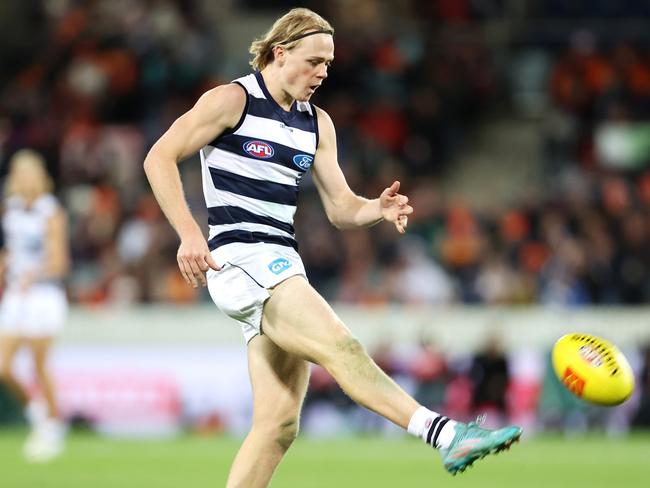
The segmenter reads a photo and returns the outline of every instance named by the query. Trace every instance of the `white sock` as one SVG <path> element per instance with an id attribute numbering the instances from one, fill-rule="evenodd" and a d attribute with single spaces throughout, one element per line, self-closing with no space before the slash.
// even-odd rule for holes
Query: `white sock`
<path id="1" fill-rule="evenodd" d="M 428 444 L 435 448 L 448 448 L 455 435 L 455 431 L 454 426 L 458 423 L 448 418 L 424 407 L 419 407 L 415 412 L 409 422 L 407 430 L 410 434 L 421 438 Z"/>
<path id="2" fill-rule="evenodd" d="M 48 416 L 47 408 L 45 404 L 37 400 L 31 400 L 25 408 L 25 415 L 31 427 L 34 428 L 42 424 L 47 420 Z"/>
<path id="3" fill-rule="evenodd" d="M 65 425 L 58 419 L 52 418 L 48 418 L 41 426 L 40 430 L 42 434 L 52 441 L 59 441 L 63 439 L 65 435 Z"/>

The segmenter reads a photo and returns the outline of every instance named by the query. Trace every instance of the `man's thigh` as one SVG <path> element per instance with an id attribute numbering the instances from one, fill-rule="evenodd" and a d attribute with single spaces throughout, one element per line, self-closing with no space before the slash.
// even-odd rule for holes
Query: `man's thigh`
<path id="1" fill-rule="evenodd" d="M 328 304 L 302 276 L 295 276 L 281 283 L 270 291 L 272 296 L 265 303 L 262 320 L 262 330 L 272 341 L 286 351 L 298 356 L 320 364 L 324 354 L 329 350 L 343 347 L 352 337 L 350 332 Z"/>

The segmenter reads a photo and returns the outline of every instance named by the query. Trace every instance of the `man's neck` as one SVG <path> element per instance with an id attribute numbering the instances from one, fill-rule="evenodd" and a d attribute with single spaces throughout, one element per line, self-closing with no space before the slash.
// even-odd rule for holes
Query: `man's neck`
<path id="1" fill-rule="evenodd" d="M 282 89 L 278 82 L 279 76 L 274 71 L 273 65 L 269 65 L 261 71 L 262 76 L 267 89 L 270 94 L 279 106 L 286 111 L 290 111 L 293 104 L 294 100 L 287 92 Z"/>

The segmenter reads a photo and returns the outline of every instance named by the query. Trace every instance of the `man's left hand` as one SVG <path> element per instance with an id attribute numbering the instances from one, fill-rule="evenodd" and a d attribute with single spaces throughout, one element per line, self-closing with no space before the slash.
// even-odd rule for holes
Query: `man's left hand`
<path id="1" fill-rule="evenodd" d="M 399 194 L 400 182 L 396 180 L 391 186 L 383 191 L 380 196 L 380 207 L 382 216 L 386 221 L 393 222 L 399 233 L 405 234 L 408 223 L 408 215 L 413 214 L 413 208 L 408 203 L 409 199 L 404 195 Z"/>

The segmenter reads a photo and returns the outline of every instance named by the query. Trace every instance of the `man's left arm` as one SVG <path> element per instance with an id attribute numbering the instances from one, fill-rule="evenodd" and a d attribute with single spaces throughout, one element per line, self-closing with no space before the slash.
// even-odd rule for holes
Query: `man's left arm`
<path id="1" fill-rule="evenodd" d="M 370 200 L 357 195 L 350 189 L 338 163 L 335 130 L 329 115 L 317 107 L 318 114 L 319 132 L 320 136 L 314 164 L 312 170 L 313 178 L 330 222 L 340 229 L 345 229 L 371 226 L 383 220 L 393 222 L 400 234 L 406 231 L 408 217 L 413 211 L 412 207 L 408 205 L 408 198 L 404 195 L 398 194 L 400 184 L 397 180 L 388 188 L 384 190 L 378 198 Z"/>

